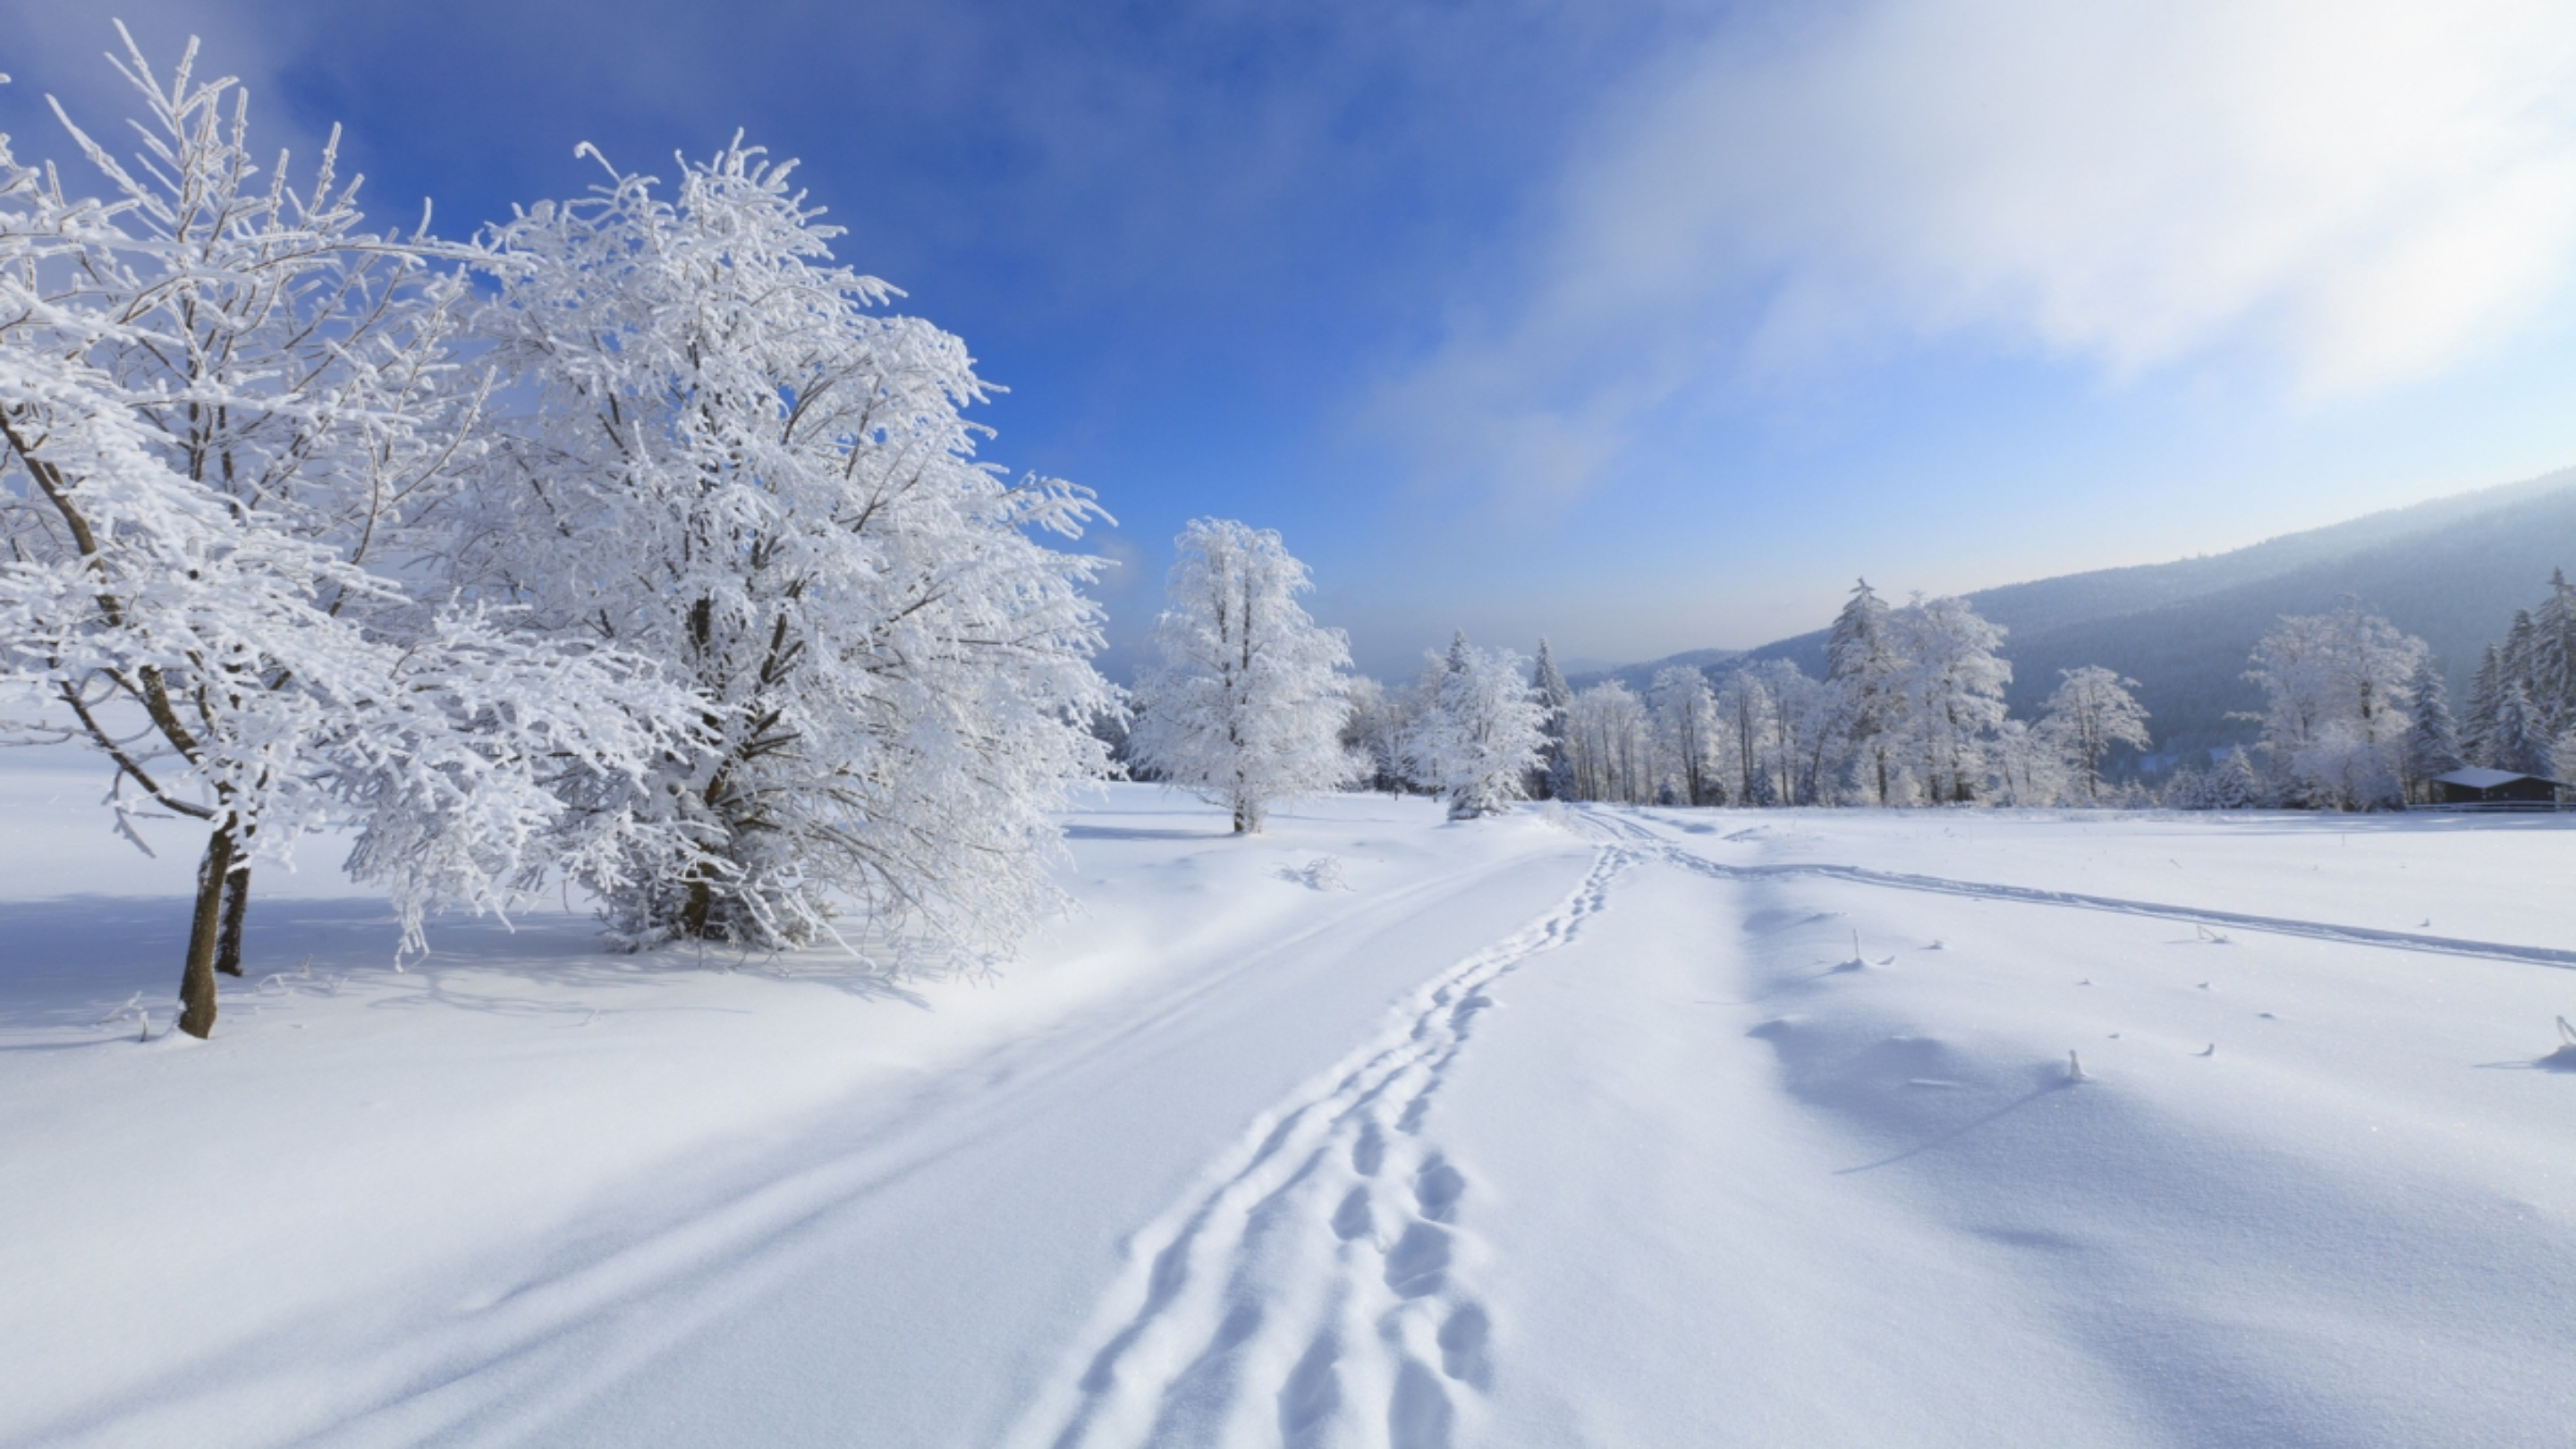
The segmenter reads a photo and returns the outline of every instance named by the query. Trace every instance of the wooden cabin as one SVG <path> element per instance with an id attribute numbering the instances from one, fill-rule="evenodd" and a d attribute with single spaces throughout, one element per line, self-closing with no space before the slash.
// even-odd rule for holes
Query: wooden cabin
<path id="1" fill-rule="evenodd" d="M 2535 809 L 2555 808 L 2563 791 L 2571 788 L 2561 782 L 2529 774 L 2486 768 L 2463 768 L 2432 778 L 2434 803 L 2440 805 Z"/>

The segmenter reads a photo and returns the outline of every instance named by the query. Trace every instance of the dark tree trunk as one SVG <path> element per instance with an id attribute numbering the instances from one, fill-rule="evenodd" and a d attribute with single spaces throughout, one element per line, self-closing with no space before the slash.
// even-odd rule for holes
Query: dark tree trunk
<path id="1" fill-rule="evenodd" d="M 241 962 L 243 929 L 251 883 L 251 868 L 245 863 L 227 873 L 214 969 L 218 972 L 236 977 L 244 975 Z"/>
<path id="2" fill-rule="evenodd" d="M 222 927 L 223 905 L 235 854 L 235 836 L 230 822 L 214 830 L 201 863 L 191 933 L 185 959 L 180 995 L 183 1007 L 179 1026 L 185 1033 L 202 1039 L 210 1036 L 217 1014 L 214 964 Z"/>
<path id="3" fill-rule="evenodd" d="M 712 884 L 701 866 L 688 882 L 686 898 L 681 917 L 681 933 L 686 939 L 703 940 L 707 936 L 713 912 L 713 895 Z"/>

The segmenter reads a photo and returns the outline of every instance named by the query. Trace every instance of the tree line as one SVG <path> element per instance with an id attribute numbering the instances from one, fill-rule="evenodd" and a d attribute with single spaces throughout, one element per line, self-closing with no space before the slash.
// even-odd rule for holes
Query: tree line
<path id="1" fill-rule="evenodd" d="M 2469 763 L 2537 774 L 2576 763 L 2576 595 L 2558 574 L 2545 601 L 2517 615 L 2504 641 L 2488 650 L 2466 721 L 2456 723 L 2428 647 L 2350 597 L 2326 615 L 2281 617 L 2253 649 L 2246 677 L 2263 692 L 2259 743 L 2172 769 L 2160 783 L 2105 777 L 2114 750 L 2151 750 L 2150 722 L 2130 680 L 2097 665 L 2063 670 L 2036 720 L 2009 716 L 2004 632 L 1957 597 L 1889 604 L 1861 580 L 1831 625 L 1823 679 L 1784 659 L 1739 664 L 1715 678 L 1697 666 L 1662 668 L 1642 696 L 1617 679 L 1572 691 L 1543 639 L 1533 661 L 1456 638 L 1404 686 L 1349 675 L 1342 636 L 1314 625 L 1291 601 L 1306 579 L 1274 534 L 1203 520 L 1182 536 L 1172 602 L 1159 629 L 1165 660 L 1135 691 L 1139 723 L 1120 757 L 1139 775 L 1186 785 L 1234 806 L 1237 829 L 1257 830 L 1264 799 L 1349 785 L 1443 796 L 1453 818 L 1474 818 L 1525 798 L 1673 806 L 1999 805 L 2376 810 L 2430 802 L 2434 777 Z M 1233 612 L 1307 641 L 1264 670 L 1257 640 L 1209 626 Z M 1205 559 L 1267 558 L 1266 570 L 1236 570 L 1234 593 L 1207 590 Z M 1260 763 L 1281 730 L 1301 741 L 1275 765 Z"/>

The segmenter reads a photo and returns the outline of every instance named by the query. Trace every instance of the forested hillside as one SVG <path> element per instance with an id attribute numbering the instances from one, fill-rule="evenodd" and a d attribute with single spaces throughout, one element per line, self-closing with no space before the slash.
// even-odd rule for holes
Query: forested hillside
<path id="1" fill-rule="evenodd" d="M 2256 727 L 2228 715 L 2260 708 L 2259 693 L 2243 677 L 2254 642 L 2283 614 L 2318 613 L 2350 593 L 2431 645 L 2456 694 L 2465 694 L 2481 648 L 2501 638 L 2515 611 L 2539 601 L 2552 568 L 2576 567 L 2576 469 L 2528 481 L 2385 512 L 2215 555 L 2161 564 L 2101 570 L 1999 587 L 1966 596 L 1980 614 L 2009 630 L 2003 652 L 2015 668 L 2007 701 L 2017 716 L 2033 715 L 2064 669 L 2100 664 L 2141 682 L 2136 697 L 2149 709 L 2160 753 L 2252 741 Z M 1672 664 L 1696 664 L 1719 676 L 1734 663 L 1786 658 L 1815 677 L 1823 675 L 1825 632 L 1821 629 L 1745 651 L 1697 651 L 1574 681 L 1620 678 L 1634 685 Z M 1874 581 L 1901 598 L 1902 579 Z"/>

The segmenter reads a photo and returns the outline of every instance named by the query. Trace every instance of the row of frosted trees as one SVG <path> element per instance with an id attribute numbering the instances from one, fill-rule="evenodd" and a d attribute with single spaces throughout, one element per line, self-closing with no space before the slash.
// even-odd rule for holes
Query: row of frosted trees
<path id="1" fill-rule="evenodd" d="M 2004 633 L 1958 598 L 1933 598 L 1891 607 L 1862 581 L 1828 633 L 1826 677 L 1817 680 L 1784 659 L 1738 665 L 1717 678 L 1687 665 L 1659 670 L 1642 696 L 1615 679 L 1573 692 L 1542 642 L 1526 690 L 1539 703 L 1540 759 L 1518 788 L 1529 797 L 1666 805 L 2159 804 L 2188 808 L 2388 809 L 2428 801 L 2434 777 L 2468 763 L 2563 778 L 2576 768 L 2576 589 L 2554 574 L 2547 599 L 2516 616 L 2503 642 L 2487 651 L 2467 716 L 2456 722 L 2429 648 L 2349 597 L 2325 615 L 2282 617 L 2251 654 L 2247 676 L 2263 693 L 2258 744 L 2173 771 L 2160 787 L 2104 779 L 2103 764 L 2115 749 L 2150 749 L 2149 717 L 2130 692 L 2136 683 L 2098 666 L 2065 671 L 2036 721 L 2010 718 L 2003 702 L 2012 666 L 1998 654 Z M 1462 638 L 1408 690 L 1358 681 L 1342 741 L 1361 757 L 1358 774 L 1379 789 L 1442 790 L 1408 743 L 1438 711 L 1442 681 L 1519 667 L 1515 656 L 1471 651 Z"/>
<path id="2" fill-rule="evenodd" d="M 2036 723 L 2007 718 L 2003 696 L 2012 668 L 1998 653 L 2004 633 L 1958 598 L 1933 598 L 1890 606 L 1864 581 L 1856 587 L 1828 635 L 1826 678 L 1812 678 L 1789 660 L 1771 660 L 1735 668 L 1713 683 L 1698 667 L 1673 667 L 1657 672 L 1643 698 L 1615 679 L 1573 693 L 1542 648 L 1533 686 L 1548 708 L 1550 744 L 1539 791 L 1559 798 L 1690 805 L 1993 803 L 2041 804 L 2121 798 L 2102 776 L 2102 763 L 2115 746 L 2147 748 L 2146 714 L 2129 692 L 2135 684 L 2099 667 L 2067 671 Z"/>
<path id="3" fill-rule="evenodd" d="M 1307 568 L 1288 554 L 1278 533 L 1227 520 L 1192 521 L 1175 541 L 1175 560 L 1154 638 L 1160 659 L 1134 689 L 1120 756 L 1134 774 L 1184 787 L 1229 810 L 1236 833 L 1257 833 L 1272 802 L 1358 783 L 1439 794 L 1456 820 L 1499 812 L 1524 795 L 1545 743 L 1545 715 L 1516 655 L 1474 648 L 1460 635 L 1446 652 L 1427 656 L 1422 677 L 1410 691 L 1393 692 L 1351 673 L 1345 636 L 1315 624 L 1297 601 L 1312 585 Z"/>
<path id="4" fill-rule="evenodd" d="M 1091 666 L 1101 615 L 1081 591 L 1095 564 L 1036 541 L 1077 534 L 1096 511 L 1083 489 L 982 464 L 964 410 L 988 394 L 956 336 L 883 310 L 893 290 L 833 263 L 824 226 L 779 166 L 738 142 L 662 184 L 606 165 L 586 195 L 533 205 L 463 242 L 367 226 L 331 146 L 308 168 L 253 155 L 240 88 L 194 73 L 194 48 L 162 77 L 129 44 L 124 66 L 142 102 L 139 153 L 125 158 L 71 127 L 86 168 L 18 163 L 0 136 L 0 711 L 0 739 L 86 743 L 111 767 L 115 816 L 181 817 L 204 831 L 197 903 L 182 971 L 183 1029 L 212 1030 L 219 973 L 238 973 L 252 871 L 323 829 L 354 837 L 349 869 L 389 891 L 414 949 L 425 912 L 444 903 L 491 909 L 541 882 L 567 878 L 595 892 L 626 943 L 691 939 L 765 948 L 832 936 L 834 915 L 972 950 L 1001 949 L 1059 895 L 1045 869 L 1065 791 L 1107 767 L 1087 721 L 1115 701 Z"/>

